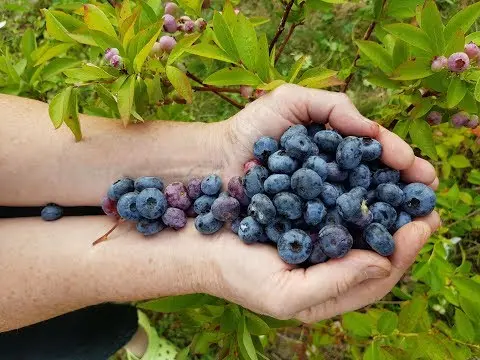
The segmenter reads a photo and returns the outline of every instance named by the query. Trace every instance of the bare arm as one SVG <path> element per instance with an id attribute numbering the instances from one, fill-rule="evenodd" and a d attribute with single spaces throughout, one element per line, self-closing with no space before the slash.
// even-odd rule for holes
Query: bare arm
<path id="1" fill-rule="evenodd" d="M 216 130 L 222 124 L 187 123 L 160 121 L 125 127 L 118 121 L 81 115 L 80 119 L 84 135 L 84 141 L 75 143 L 73 137 L 68 128 L 63 127 L 55 131 L 48 116 L 48 105 L 42 102 L 0 94 L 0 205 L 9 206 L 43 205 L 51 201 L 65 206 L 88 205 L 98 205 L 112 182 L 123 175 L 133 177 L 151 175 L 161 176 L 168 182 L 185 180 L 197 176 L 203 176 L 221 168 L 220 152 L 213 150 L 222 139 Z"/>

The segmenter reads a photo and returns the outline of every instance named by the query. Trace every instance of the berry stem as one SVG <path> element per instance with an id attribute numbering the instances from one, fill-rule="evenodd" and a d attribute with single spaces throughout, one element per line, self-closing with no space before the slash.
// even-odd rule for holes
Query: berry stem
<path id="1" fill-rule="evenodd" d="M 295 0 L 290 0 L 285 9 L 280 23 L 277 29 L 277 31 L 269 46 L 269 53 L 271 53 L 273 48 L 281 35 L 285 29 L 285 25 L 288 19 L 291 10 L 294 4 Z"/>
<path id="2" fill-rule="evenodd" d="M 119 219 L 118 219 L 114 226 L 109 230 L 102 236 L 96 240 L 92 243 L 92 246 L 94 246 L 98 244 L 107 240 L 108 240 L 108 236 L 122 223 L 126 221 L 125 220 L 121 218 Z"/>

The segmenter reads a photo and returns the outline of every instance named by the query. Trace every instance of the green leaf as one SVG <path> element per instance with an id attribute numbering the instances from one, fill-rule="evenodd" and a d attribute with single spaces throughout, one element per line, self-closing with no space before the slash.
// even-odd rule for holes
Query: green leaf
<path id="1" fill-rule="evenodd" d="M 117 36 L 115 31 L 110 21 L 103 11 L 95 5 L 89 4 L 84 4 L 84 21 L 86 25 L 87 25 L 89 29 L 99 31 L 104 33 L 111 37 L 116 38 Z"/>
<path id="2" fill-rule="evenodd" d="M 237 328 L 241 315 L 240 311 L 237 305 L 233 304 L 228 304 L 225 308 L 224 312 L 221 317 L 219 321 L 220 325 L 220 331 L 227 333 L 235 331 Z"/>
<path id="3" fill-rule="evenodd" d="M 470 167 L 472 166 L 469 160 L 463 155 L 454 155 L 449 158 L 449 162 L 452 167 L 461 169 Z"/>
<path id="4" fill-rule="evenodd" d="M 115 98 L 107 88 L 106 88 L 101 84 L 97 84 L 95 87 L 96 92 L 100 98 L 110 109 L 111 110 L 115 112 L 118 108 L 117 102 Z"/>
<path id="5" fill-rule="evenodd" d="M 470 299 L 477 300 L 477 302 L 480 298 L 480 283 L 477 282 L 471 279 L 468 279 L 460 277 L 454 277 L 452 280 L 453 284 L 457 287 L 457 290 L 461 293 L 459 294 L 463 296 Z"/>
<path id="6" fill-rule="evenodd" d="M 128 125 L 130 121 L 130 116 L 133 109 L 134 102 L 135 80 L 135 75 L 130 75 L 120 88 L 118 92 L 118 108 L 121 120 L 123 121 L 124 127 Z M 144 307 L 145 310 L 149 308 Z"/>
<path id="7" fill-rule="evenodd" d="M 464 340 L 468 342 L 473 342 L 475 338 L 475 330 L 473 326 L 468 318 L 463 311 L 457 308 L 455 311 L 455 327 L 456 331 L 460 337 L 460 339 Z"/>
<path id="8" fill-rule="evenodd" d="M 235 61 L 228 56 L 224 51 L 215 45 L 213 45 L 206 43 L 200 43 L 186 49 L 185 48 L 185 52 L 195 55 L 208 58 L 226 62 L 231 63 L 235 63 Z"/>
<path id="9" fill-rule="evenodd" d="M 446 46 L 444 53 L 447 57 L 452 54 L 456 52 L 463 52 L 464 50 L 465 38 L 465 34 L 462 30 L 457 30 L 451 37 L 449 41 Z"/>
<path id="10" fill-rule="evenodd" d="M 464 296 L 460 296 L 459 298 L 459 302 L 462 309 L 467 315 L 474 323 L 474 324 L 478 324 L 480 321 L 480 301 L 477 300 L 479 299 L 474 299 L 468 298 Z"/>
<path id="11" fill-rule="evenodd" d="M 204 82 L 206 84 L 218 86 L 239 85 L 245 85 L 256 86 L 262 83 L 261 79 L 257 76 L 247 70 L 240 68 L 224 68 L 212 74 L 205 79 Z"/>
<path id="12" fill-rule="evenodd" d="M 171 65 L 185 52 L 190 48 L 201 35 L 202 34 L 196 33 L 198 34 L 187 35 L 182 39 L 178 42 L 170 54 L 167 61 L 167 65 Z"/>
<path id="13" fill-rule="evenodd" d="M 398 121 L 395 126 L 393 130 L 393 132 L 402 138 L 405 139 L 409 131 L 410 126 L 412 122 L 413 121 L 408 120 L 404 120 L 402 121 Z"/>
<path id="14" fill-rule="evenodd" d="M 271 21 L 270 20 L 268 17 L 258 16 L 253 16 L 249 18 L 249 20 L 254 27 L 256 27 L 267 23 Z"/>
<path id="15" fill-rule="evenodd" d="M 68 87 L 56 95 L 52 100 L 49 105 L 49 112 L 50 118 L 55 128 L 58 129 L 63 123 L 65 118 L 69 116 L 70 109 L 69 106 L 69 101 L 72 91 L 72 87 Z"/>
<path id="16" fill-rule="evenodd" d="M 68 69 L 63 72 L 68 77 L 77 80 L 85 82 L 103 79 L 108 80 L 114 79 L 115 77 L 101 68 L 92 64 L 88 63 L 79 68 L 73 69 Z"/>
<path id="17" fill-rule="evenodd" d="M 420 316 L 423 312 L 427 311 L 427 302 L 425 298 L 421 297 L 414 297 L 411 301 L 405 302 L 400 311 L 399 316 L 398 327 L 401 332 L 413 332 L 417 326 Z"/>
<path id="18" fill-rule="evenodd" d="M 256 69 L 259 77 L 265 82 L 269 82 L 271 78 L 270 77 L 270 67 L 268 47 L 268 41 L 266 35 L 262 34 L 259 39 L 257 50 L 256 61 Z"/>
<path id="19" fill-rule="evenodd" d="M 480 44 L 480 31 L 476 31 L 478 32 L 474 32 L 466 36 L 465 41 L 465 43 L 468 43 L 473 42 L 478 44 L 479 42 Z"/>
<path id="20" fill-rule="evenodd" d="M 418 354 L 420 354 L 424 357 L 431 360 L 439 360 L 452 359 L 454 358 L 448 349 L 444 344 L 444 338 L 439 334 L 431 334 L 423 333 L 418 335 Z"/>
<path id="21" fill-rule="evenodd" d="M 53 14 L 47 9 L 43 9 L 42 12 L 45 16 L 46 26 L 48 34 L 53 38 L 60 41 L 67 42 L 73 42 L 73 39 L 69 36 L 69 32 Z"/>
<path id="22" fill-rule="evenodd" d="M 348 331 L 352 332 L 355 336 L 368 337 L 373 333 L 374 327 L 374 319 L 368 315 L 356 312 L 351 312 L 343 315 L 342 320 L 342 324 L 344 328 Z"/>
<path id="23" fill-rule="evenodd" d="M 48 80 L 57 75 L 68 69 L 72 68 L 79 65 L 82 62 L 76 59 L 66 58 L 59 58 L 53 60 L 47 65 L 43 68 L 41 72 L 41 76 L 43 80 Z"/>
<path id="24" fill-rule="evenodd" d="M 412 80 L 421 79 L 429 76 L 433 74 L 431 67 L 431 59 L 427 58 L 415 58 L 410 60 L 409 60 L 397 67 L 393 73 L 392 79 L 397 80 Z"/>
<path id="25" fill-rule="evenodd" d="M 191 348 L 187 347 L 178 352 L 175 358 L 175 360 L 187 360 L 189 359 L 189 355 L 190 349 Z"/>
<path id="26" fill-rule="evenodd" d="M 478 80 L 477 80 L 474 92 L 475 99 L 480 102 L 480 76 Z"/>
<path id="27" fill-rule="evenodd" d="M 391 73 L 393 69 L 392 63 L 392 59 L 390 55 L 387 50 L 377 43 L 370 41 L 361 40 L 356 42 L 357 45 L 362 53 L 366 55 L 369 59 L 385 73 Z"/>
<path id="28" fill-rule="evenodd" d="M 377 322 L 377 330 L 382 334 L 389 335 L 397 328 L 398 324 L 398 317 L 395 313 L 388 311 L 383 313 L 382 313 Z"/>
<path id="29" fill-rule="evenodd" d="M 256 61 L 258 42 L 256 32 L 253 26 L 247 18 L 240 12 L 237 16 L 237 21 L 235 26 L 233 30 L 235 45 L 237 49 L 239 55 L 242 62 L 246 67 L 248 69 L 253 71 L 256 67 Z"/>
<path id="30" fill-rule="evenodd" d="M 35 36 L 35 34 L 33 30 L 29 28 L 25 32 L 22 37 L 21 44 L 22 53 L 29 63 L 32 61 L 31 56 L 32 53 L 37 47 Z"/>
<path id="31" fill-rule="evenodd" d="M 55 57 L 57 57 L 67 52 L 73 45 L 74 44 L 60 44 L 52 47 L 48 47 L 46 51 L 37 59 L 33 59 L 34 61 L 36 60 L 34 67 L 35 65 L 35 67 L 40 65 Z"/>
<path id="32" fill-rule="evenodd" d="M 409 133 L 413 143 L 419 147 L 422 152 L 431 158 L 435 160 L 437 159 L 437 155 L 436 150 L 433 139 L 431 127 L 425 120 L 421 119 L 415 119 L 412 123 L 409 129 Z"/>
<path id="33" fill-rule="evenodd" d="M 245 317 L 242 317 L 238 325 L 237 334 L 238 347 L 242 355 L 245 359 L 252 360 L 256 360 L 258 359 L 254 345 L 250 333 L 249 333 L 245 323 Z"/>
<path id="34" fill-rule="evenodd" d="M 163 22 L 164 21 L 162 21 L 157 24 L 159 26 L 158 30 L 143 47 L 134 58 L 134 70 L 139 73 L 140 72 L 147 57 L 151 51 L 153 46 L 158 38 L 162 30 Z"/>
<path id="35" fill-rule="evenodd" d="M 231 2 L 232 1 L 226 0 L 223 8 L 222 15 L 229 28 L 233 31 L 235 27 L 237 20 L 237 15 Z"/>
<path id="36" fill-rule="evenodd" d="M 363 356 L 363 360 L 382 360 L 384 359 L 381 359 L 380 350 L 378 343 L 376 341 L 372 341 L 368 347 L 367 348 Z"/>
<path id="37" fill-rule="evenodd" d="M 267 84 L 259 85 L 257 88 L 257 89 L 269 91 L 273 90 L 282 85 L 287 83 L 283 80 L 275 80 Z"/>
<path id="38" fill-rule="evenodd" d="M 155 104 L 162 99 L 163 99 L 163 93 L 161 87 L 161 83 L 160 76 L 158 75 L 154 75 L 156 76 L 152 79 L 148 78 L 144 80 L 146 85 L 149 98 L 149 104 Z"/>
<path id="39" fill-rule="evenodd" d="M 466 95 L 458 105 L 458 108 L 469 113 L 474 114 L 478 113 L 478 108 L 477 103 L 474 96 L 474 92 L 467 91 Z"/>
<path id="40" fill-rule="evenodd" d="M 384 1 L 382 0 L 374 0 L 373 3 L 373 9 L 374 17 L 375 19 L 379 19 L 381 17 L 384 4 Z"/>
<path id="41" fill-rule="evenodd" d="M 417 103 L 416 103 L 414 108 L 410 114 L 413 120 L 414 119 L 422 117 L 430 111 L 434 104 L 430 98 L 423 98 Z"/>
<path id="42" fill-rule="evenodd" d="M 76 90 L 72 89 L 71 95 L 69 99 L 69 116 L 64 118 L 64 122 L 70 129 L 74 135 L 76 141 L 80 141 L 82 138 L 82 133 L 79 121 L 78 110 L 78 98 Z"/>
<path id="43" fill-rule="evenodd" d="M 306 60 L 306 56 L 302 56 L 294 63 L 287 77 L 289 83 L 294 83 L 300 71 Z"/>
<path id="44" fill-rule="evenodd" d="M 270 317 L 266 315 L 258 315 L 260 318 L 264 320 L 267 325 L 271 328 L 275 329 L 282 328 L 291 327 L 295 327 L 300 325 L 300 322 L 296 320 L 280 320 Z"/>
<path id="45" fill-rule="evenodd" d="M 444 26 L 441 17 L 441 15 L 434 1 L 432 0 L 427 0 L 422 12 L 421 16 L 422 18 L 421 23 L 421 27 L 429 37 L 433 46 L 434 51 L 438 54 L 442 54 L 445 46 L 444 31 Z"/>
<path id="46" fill-rule="evenodd" d="M 248 311 L 244 311 L 244 312 L 246 323 L 247 328 L 250 333 L 256 335 L 266 335 L 270 332 L 270 328 L 269 327 L 261 318 L 254 314 Z"/>
<path id="47" fill-rule="evenodd" d="M 387 1 L 387 5 L 386 14 L 389 16 L 399 19 L 410 18 L 415 16 L 417 5 L 424 3 L 424 0 L 403 0 L 401 1 Z"/>
<path id="48" fill-rule="evenodd" d="M 480 17 L 480 3 L 477 2 L 463 9 L 456 14 L 450 19 L 445 28 L 444 33 L 447 44 L 456 31 L 461 30 L 464 34 L 473 25 L 478 17 Z"/>
<path id="49" fill-rule="evenodd" d="M 178 0 L 178 3 L 182 9 L 184 9 L 189 13 L 193 15 L 195 15 L 199 17 L 201 16 L 201 7 L 204 1 L 200 0 Z"/>
<path id="50" fill-rule="evenodd" d="M 188 104 L 192 104 L 193 93 L 191 85 L 189 80 L 185 73 L 175 67 L 171 66 L 166 66 L 166 73 L 167 77 L 173 86 L 180 96 L 186 100 Z"/>
<path id="51" fill-rule="evenodd" d="M 216 11 L 213 18 L 213 27 L 215 36 L 218 41 L 218 44 L 232 59 L 239 60 L 239 56 L 232 33 L 230 29 L 225 20 L 221 14 Z"/>
<path id="52" fill-rule="evenodd" d="M 97 30 L 90 30 L 89 34 L 90 34 L 92 39 L 95 43 L 98 46 L 104 50 L 108 48 L 117 48 L 122 56 L 124 55 L 124 49 L 121 43 L 116 37 L 112 37 L 105 33 Z"/>
<path id="53" fill-rule="evenodd" d="M 209 296 L 204 294 L 191 294 L 187 295 L 183 295 L 171 297 L 167 297 L 148 301 L 140 303 L 136 305 L 139 308 L 147 310 L 151 310 L 157 312 L 163 312 L 167 313 L 174 312 L 190 308 L 198 308 L 207 303 L 213 298 Z"/>
<path id="54" fill-rule="evenodd" d="M 298 85 L 307 87 L 312 88 L 320 88 L 329 86 L 341 83 L 335 76 L 338 72 L 332 70 L 321 67 L 317 67 L 308 70 L 302 74 L 299 80 Z"/>
<path id="55" fill-rule="evenodd" d="M 395 44 L 393 50 L 392 58 L 393 62 L 393 68 L 397 67 L 403 63 L 408 60 L 409 56 L 410 50 L 407 44 L 403 41 L 399 39 L 396 39 Z"/>
<path id="56" fill-rule="evenodd" d="M 428 35 L 421 29 L 409 24 L 402 23 L 393 24 L 385 25 L 384 29 L 388 32 L 409 44 L 410 45 L 421 49 L 430 53 L 432 52 L 431 41 Z"/>
<path id="57" fill-rule="evenodd" d="M 447 106 L 448 108 L 452 108 L 459 104 L 460 102 L 464 97 L 467 91 L 467 85 L 461 78 L 457 77 L 453 77 L 448 88 L 447 95 Z"/>

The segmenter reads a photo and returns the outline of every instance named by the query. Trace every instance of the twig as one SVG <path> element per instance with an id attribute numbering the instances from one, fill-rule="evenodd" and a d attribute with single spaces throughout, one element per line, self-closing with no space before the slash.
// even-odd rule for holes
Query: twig
<path id="1" fill-rule="evenodd" d="M 474 216 L 480 213 L 480 209 L 478 209 L 474 211 L 460 219 L 448 225 L 450 227 L 464 221 L 469 218 Z"/>
<path id="2" fill-rule="evenodd" d="M 223 99 L 239 109 L 243 109 L 244 107 L 243 105 L 227 96 L 217 91 L 213 90 L 211 90 L 212 92 Z M 205 87 L 208 87 L 208 85 L 205 85 L 200 78 L 199 78 L 193 74 L 187 71 L 186 76 L 195 81 L 201 85 Z"/>
<path id="3" fill-rule="evenodd" d="M 290 39 L 296 27 L 303 24 L 303 22 L 299 23 L 295 23 L 291 25 L 288 33 L 284 40 L 279 48 L 278 52 L 276 54 L 275 59 L 275 63 L 277 63 L 286 46 Z"/>
<path id="4" fill-rule="evenodd" d="M 377 22 L 374 20 L 369 26 L 366 31 L 363 37 L 363 40 L 368 40 L 373 32 L 376 26 Z M 345 81 L 345 84 L 342 89 L 342 91 L 344 94 L 347 90 L 354 75 L 354 74 L 352 71 Z M 360 57 L 360 50 L 357 50 L 357 52 L 352 65 L 352 68 L 355 68 Z M 382 5 L 382 11 L 387 1 L 387 0 L 383 0 Z"/>
<path id="5" fill-rule="evenodd" d="M 285 29 L 285 25 L 287 21 L 288 17 L 293 6 L 295 0 L 290 0 L 286 7 L 276 33 L 269 46 L 269 53 L 271 53 L 273 48 L 281 35 Z"/>
<path id="6" fill-rule="evenodd" d="M 192 86 L 193 90 L 198 91 L 204 91 L 211 92 L 215 91 L 217 92 L 236 93 L 240 93 L 240 89 L 232 88 L 218 87 L 206 85 L 207 86 Z"/>
<path id="7" fill-rule="evenodd" d="M 92 243 L 92 246 L 94 246 L 98 244 L 107 240 L 108 240 L 108 236 L 122 223 L 126 221 L 125 220 L 120 218 L 121 219 L 118 219 L 115 225 L 108 231 L 102 236 L 96 240 Z"/>

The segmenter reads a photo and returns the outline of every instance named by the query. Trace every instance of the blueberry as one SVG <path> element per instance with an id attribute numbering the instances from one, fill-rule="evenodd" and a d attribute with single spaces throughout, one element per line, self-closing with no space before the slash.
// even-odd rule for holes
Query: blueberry
<path id="1" fill-rule="evenodd" d="M 143 190 L 137 195 L 136 200 L 136 207 L 141 216 L 150 219 L 158 219 L 163 215 L 167 208 L 167 201 L 165 197 L 162 192 L 158 189 L 154 188 L 148 188 Z"/>
<path id="2" fill-rule="evenodd" d="M 326 163 L 335 161 L 335 154 L 333 153 L 319 153 L 319 154 L 315 156 L 318 156 L 326 162 Z"/>
<path id="3" fill-rule="evenodd" d="M 229 181 L 227 188 L 230 195 L 239 201 L 240 205 L 244 206 L 248 206 L 248 205 L 250 201 L 249 197 L 246 195 L 245 190 L 242 183 L 242 178 L 238 176 L 234 177 L 232 177 Z"/>
<path id="4" fill-rule="evenodd" d="M 217 232 L 222 228 L 224 223 L 214 218 L 212 213 L 211 212 L 207 212 L 207 213 L 197 216 L 194 223 L 195 225 L 196 230 L 201 233 L 207 235 L 212 234 Z"/>
<path id="5" fill-rule="evenodd" d="M 308 263 L 312 265 L 323 263 L 327 261 L 328 257 L 323 251 L 317 236 L 317 240 L 313 241 L 313 245 L 312 252 L 308 259 Z"/>
<path id="6" fill-rule="evenodd" d="M 353 239 L 351 235 L 345 227 L 340 225 L 327 225 L 321 229 L 318 235 L 318 237 L 321 248 L 326 255 L 331 258 L 340 258 L 345 256 L 352 247 L 353 243 Z"/>
<path id="7" fill-rule="evenodd" d="M 171 207 L 166 209 L 165 213 L 163 214 L 162 219 L 163 223 L 168 227 L 178 230 L 184 227 L 186 227 L 185 226 L 187 222 L 187 218 L 185 212 L 181 209 Z"/>
<path id="8" fill-rule="evenodd" d="M 359 186 L 357 187 L 351 188 L 349 192 L 348 192 L 350 196 L 357 198 L 361 200 L 364 200 L 368 192 L 367 191 L 365 188 Z"/>
<path id="9" fill-rule="evenodd" d="M 332 209 L 328 209 L 326 215 L 322 224 L 325 225 L 339 225 L 346 226 L 345 222 L 339 213 L 337 208 L 330 208 Z"/>
<path id="10" fill-rule="evenodd" d="M 188 196 L 191 200 L 195 200 L 201 196 L 202 194 L 201 186 L 202 178 L 194 178 L 189 181 L 187 185 L 187 192 Z"/>
<path id="11" fill-rule="evenodd" d="M 341 135 L 337 132 L 333 130 L 326 130 L 315 133 L 314 140 L 318 147 L 320 151 L 327 152 L 336 152 L 338 146 L 343 139 Z"/>
<path id="12" fill-rule="evenodd" d="M 221 196 L 214 201 L 211 207 L 212 214 L 216 219 L 224 222 L 228 221 L 232 221 L 238 218 L 240 214 L 241 209 L 239 201 L 233 197 L 229 196 Z"/>
<path id="13" fill-rule="evenodd" d="M 268 167 L 271 172 L 275 173 L 292 174 L 299 166 L 298 162 L 287 154 L 284 150 L 280 150 L 272 154 L 268 159 Z"/>
<path id="14" fill-rule="evenodd" d="M 356 187 L 358 186 L 367 189 L 370 187 L 371 181 L 371 172 L 367 165 L 360 164 L 360 165 L 350 171 L 349 176 L 349 183 L 351 187 Z"/>
<path id="15" fill-rule="evenodd" d="M 338 197 L 336 203 L 338 212 L 342 217 L 345 221 L 351 221 L 358 218 L 362 215 L 362 207 L 365 207 L 363 203 L 362 198 L 355 196 L 350 193 L 345 193 Z"/>
<path id="16" fill-rule="evenodd" d="M 259 193 L 263 193 L 264 189 L 263 185 L 268 176 L 268 171 L 265 167 L 261 166 L 255 166 L 248 171 L 245 175 L 243 179 L 243 186 L 245 190 L 246 195 L 250 198 Z"/>
<path id="17" fill-rule="evenodd" d="M 54 221 L 60 219 L 63 215 L 63 209 L 59 206 L 55 204 L 48 204 L 48 205 L 44 207 L 41 211 L 41 216 L 44 221 Z"/>
<path id="18" fill-rule="evenodd" d="M 298 219 L 302 217 L 302 200 L 296 195 L 292 193 L 287 192 L 283 192 L 274 196 L 273 201 L 277 211 L 277 214 L 290 220 Z"/>
<path id="19" fill-rule="evenodd" d="M 198 215 L 208 213 L 211 209 L 211 207 L 213 203 L 216 199 L 214 196 L 202 195 L 194 202 L 194 210 Z"/>
<path id="20" fill-rule="evenodd" d="M 291 187 L 294 192 L 301 197 L 308 200 L 316 198 L 321 192 L 321 187 L 323 182 L 321 177 L 314 171 L 310 169 L 301 168 L 294 173 L 291 178 Z"/>
<path id="21" fill-rule="evenodd" d="M 209 195 L 213 195 L 211 196 L 218 194 L 220 191 L 222 186 L 222 182 L 219 176 L 215 174 L 211 174 L 204 178 L 201 183 L 201 189 L 204 194 Z"/>
<path id="22" fill-rule="evenodd" d="M 266 163 L 270 155 L 278 150 L 278 144 L 276 140 L 271 137 L 263 136 L 254 143 L 253 151 L 255 158 L 264 163 Z"/>
<path id="23" fill-rule="evenodd" d="M 264 189 L 266 193 L 271 194 L 275 194 L 280 192 L 287 191 L 290 189 L 290 176 L 285 174 L 272 174 L 265 180 L 264 185 Z"/>
<path id="24" fill-rule="evenodd" d="M 279 240 L 277 246 L 278 252 L 280 256 L 286 263 L 291 264 L 300 264 L 308 259 L 312 252 L 313 245 L 312 240 L 308 234 L 301 230 L 297 229 L 292 229 L 283 234 Z"/>
<path id="25" fill-rule="evenodd" d="M 353 242 L 352 249 L 368 250 L 372 250 L 372 249 L 365 240 L 363 235 L 363 231 L 359 232 L 358 231 L 356 232 L 352 232 Z"/>
<path id="26" fill-rule="evenodd" d="M 336 161 L 340 168 L 347 169 L 353 169 L 357 167 L 360 163 L 362 159 L 362 151 L 361 147 L 362 143 L 360 139 L 353 136 L 349 136 L 344 138 L 338 146 L 336 153 Z"/>
<path id="27" fill-rule="evenodd" d="M 102 209 L 106 215 L 116 217 L 118 217 L 117 206 L 117 202 L 112 200 L 107 196 L 106 195 L 102 201 Z"/>
<path id="28" fill-rule="evenodd" d="M 401 181 L 400 180 L 397 184 L 398 187 L 403 190 L 405 186 L 409 185 Z"/>
<path id="29" fill-rule="evenodd" d="M 137 231 L 145 236 L 150 236 L 160 232 L 166 227 L 160 219 L 151 220 L 151 219 L 142 218 L 137 222 L 136 227 Z"/>
<path id="30" fill-rule="evenodd" d="M 379 184 L 376 190 L 376 198 L 381 201 L 388 203 L 395 207 L 400 206 L 403 202 L 404 198 L 404 194 L 402 190 L 397 185 L 390 183 L 386 183 L 382 184 Z"/>
<path id="31" fill-rule="evenodd" d="M 326 209 L 323 203 L 320 200 L 316 199 L 315 200 L 311 200 L 307 202 L 304 214 L 304 219 L 306 224 L 312 226 L 317 226 L 322 222 L 326 215 Z"/>
<path id="32" fill-rule="evenodd" d="M 403 190 L 405 196 L 403 206 L 403 210 L 408 213 L 413 217 L 424 216 L 430 214 L 433 210 L 435 206 L 436 202 L 436 196 L 434 192 L 431 188 L 424 184 L 420 183 L 412 183 L 407 185 Z"/>
<path id="33" fill-rule="evenodd" d="M 140 192 L 143 190 L 147 188 L 155 188 L 161 191 L 165 190 L 164 189 L 164 184 L 162 180 L 160 178 L 151 176 L 144 176 L 146 177 L 141 177 L 136 179 L 134 183 L 134 187 L 136 191 Z"/>
<path id="34" fill-rule="evenodd" d="M 134 182 L 132 179 L 128 178 L 122 178 L 113 183 L 108 190 L 107 195 L 110 199 L 114 201 L 118 201 L 122 195 L 134 191 Z"/>
<path id="35" fill-rule="evenodd" d="M 366 195 L 365 198 L 367 205 L 371 205 L 375 202 L 377 201 L 376 194 L 376 190 L 369 190 Z"/>
<path id="36" fill-rule="evenodd" d="M 186 216 L 190 218 L 194 218 L 198 215 L 195 211 L 195 210 L 193 205 L 189 207 L 185 212 Z"/>
<path id="37" fill-rule="evenodd" d="M 118 200 L 117 207 L 117 211 L 121 218 L 132 221 L 136 221 L 140 220 L 141 216 L 137 208 L 136 203 L 138 194 L 134 192 L 129 193 L 125 194 Z"/>
<path id="38" fill-rule="evenodd" d="M 351 223 L 355 228 L 359 228 L 362 229 L 369 225 L 369 224 L 373 222 L 373 213 L 367 208 L 364 209 L 366 210 L 362 210 L 361 214 L 358 216 L 349 220 L 350 225 Z"/>
<path id="39" fill-rule="evenodd" d="M 238 229 L 239 231 L 240 224 L 243 219 L 239 217 L 240 218 L 235 219 L 231 224 L 231 229 L 233 233 L 238 234 Z"/>
<path id="40" fill-rule="evenodd" d="M 291 222 L 285 219 L 279 218 L 277 218 L 272 222 L 267 225 L 265 229 L 266 235 L 268 239 L 275 243 L 278 243 L 278 241 L 283 234 L 288 231 L 291 230 L 292 226 Z"/>
<path id="41" fill-rule="evenodd" d="M 373 217 L 373 222 L 381 224 L 388 229 L 392 227 L 395 223 L 397 217 L 397 213 L 395 209 L 389 204 L 384 202 L 375 202 L 370 208 L 371 213 L 372 211 Z"/>
<path id="42" fill-rule="evenodd" d="M 363 161 L 372 161 L 377 159 L 381 157 L 382 151 L 382 145 L 377 140 L 369 138 L 363 137 L 365 138 L 361 138 L 362 160 Z"/>
<path id="43" fill-rule="evenodd" d="M 246 243 L 249 244 L 261 241 L 265 236 L 263 228 L 260 223 L 258 223 L 253 217 L 249 216 L 241 221 L 238 232 L 238 237 Z"/>
<path id="44" fill-rule="evenodd" d="M 326 129 L 324 124 L 312 123 L 306 127 L 308 136 L 313 140 L 315 134 Z"/>
<path id="45" fill-rule="evenodd" d="M 310 169 L 316 172 L 322 179 L 322 181 L 326 181 L 328 174 L 327 164 L 323 158 L 322 157 L 315 155 L 316 156 L 312 156 L 308 157 L 306 161 L 304 162 L 302 167 L 305 168 Z"/>
<path id="46" fill-rule="evenodd" d="M 318 150 L 317 146 L 313 143 L 307 135 L 298 134 L 292 136 L 286 141 L 285 146 L 285 150 L 287 154 L 293 158 L 300 160 L 303 160 L 309 156 L 313 155 L 318 154 Z"/>
<path id="47" fill-rule="evenodd" d="M 371 248 L 379 254 L 383 256 L 389 256 L 393 254 L 395 248 L 395 244 L 393 238 L 386 228 L 382 225 L 377 223 L 372 223 L 365 229 L 363 235 L 365 240 Z"/>
<path id="48" fill-rule="evenodd" d="M 407 213 L 403 211 L 400 211 L 398 214 L 397 218 L 394 225 L 392 229 L 394 233 L 395 232 L 399 230 L 401 227 L 411 222 L 412 220 L 411 216 Z"/>
<path id="49" fill-rule="evenodd" d="M 319 195 L 320 198 L 326 207 L 332 207 L 336 205 L 336 201 L 339 196 L 343 194 L 343 192 L 340 186 L 334 185 L 327 182 L 324 182 L 322 185 L 320 194 Z"/>
<path id="50" fill-rule="evenodd" d="M 286 141 L 293 136 L 299 134 L 308 135 L 308 131 L 306 127 L 302 125 L 296 125 L 288 128 L 283 134 L 280 139 L 280 145 L 285 148 Z"/>
<path id="51" fill-rule="evenodd" d="M 399 182 L 400 178 L 400 174 L 398 170 L 392 169 L 377 169 L 372 176 L 373 184 L 378 185 L 384 183 L 393 183 L 395 184 Z"/>
<path id="52" fill-rule="evenodd" d="M 175 182 L 168 185 L 165 189 L 164 194 L 169 206 L 172 207 L 178 208 L 183 210 L 187 210 L 191 206 L 192 202 L 188 195 L 188 192 L 186 188 L 183 183 L 179 182 Z"/>
<path id="53" fill-rule="evenodd" d="M 327 180 L 330 182 L 341 182 L 347 179 L 348 177 L 348 171 L 341 169 L 336 162 L 331 162 L 327 163 Z"/>
<path id="54" fill-rule="evenodd" d="M 257 194 L 252 197 L 250 205 L 248 207 L 248 215 L 254 218 L 258 222 L 265 225 L 271 222 L 275 219 L 276 215 L 276 209 L 273 203 L 267 195 L 261 194 Z"/>

